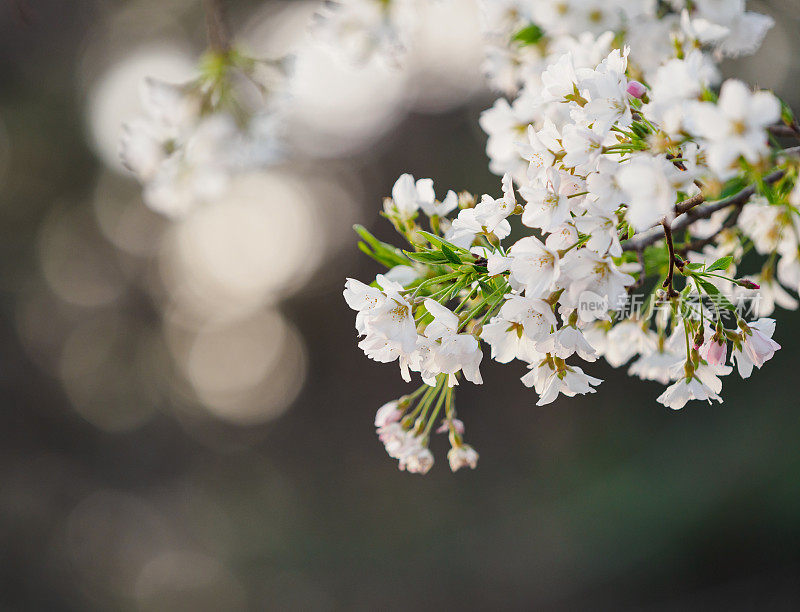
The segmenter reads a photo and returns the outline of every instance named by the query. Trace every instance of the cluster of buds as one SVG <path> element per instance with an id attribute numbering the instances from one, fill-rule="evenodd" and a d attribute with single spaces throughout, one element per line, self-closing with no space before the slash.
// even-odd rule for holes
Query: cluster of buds
<path id="1" fill-rule="evenodd" d="M 414 473 L 427 473 L 434 463 L 434 458 L 428 446 L 432 429 L 443 408 L 445 415 L 435 433 L 448 435 L 451 447 L 448 453 L 448 461 L 453 472 L 465 467 L 476 468 L 479 455 L 470 445 L 463 443 L 464 423 L 456 418 L 452 387 L 445 385 L 445 378 L 441 377 L 434 387 L 423 386 L 411 395 L 386 403 L 376 412 L 375 423 L 378 436 L 390 457 L 398 460 L 399 468 Z"/>

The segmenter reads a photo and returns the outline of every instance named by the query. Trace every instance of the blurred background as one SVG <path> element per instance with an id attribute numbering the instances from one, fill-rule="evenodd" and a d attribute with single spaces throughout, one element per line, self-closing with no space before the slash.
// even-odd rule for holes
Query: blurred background
<path id="1" fill-rule="evenodd" d="M 340 295 L 345 275 L 368 280 L 380 269 L 356 251 L 351 225 L 358 221 L 388 240 L 392 234 L 377 212 L 401 172 L 433 177 L 437 188 L 497 193 L 500 182 L 488 172 L 477 116 L 493 99 L 481 86 L 477 16 L 460 0 L 434 2 L 413 54 L 399 74 L 381 65 L 350 68 L 307 41 L 306 25 L 316 3 L 228 0 L 228 15 L 238 41 L 253 54 L 271 58 L 298 49 L 293 110 L 287 122 L 292 159 L 268 171 L 243 177 L 226 199 L 180 221 L 166 221 L 143 206 L 140 186 L 121 169 L 116 155 L 120 124 L 140 113 L 137 90 L 145 74 L 176 81 L 187 78 L 205 45 L 203 14 L 196 0 L 86 0 L 78 2 L 7 0 L 0 5 L 0 382 L 0 609 L 58 610 L 629 609 L 797 609 L 800 605 L 800 416 L 795 381 L 800 323 L 797 313 L 777 313 L 780 353 L 745 384 L 734 376 L 726 380 L 724 405 L 694 404 L 674 413 L 655 403 L 660 388 L 599 363 L 588 370 L 606 381 L 597 394 L 536 408 L 534 396 L 517 381 L 524 368 L 483 366 L 485 386 L 460 388 L 457 402 L 470 441 L 481 454 L 479 469 L 452 475 L 446 465 L 446 440 L 432 442 L 438 463 L 426 478 L 401 473 L 376 439 L 372 422 L 377 406 L 408 391 L 394 367 L 369 362 L 357 348 L 352 316 Z M 748 3 L 777 19 L 758 56 L 724 65 L 725 72 L 768 88 L 800 109 L 799 6 L 796 0 Z"/>

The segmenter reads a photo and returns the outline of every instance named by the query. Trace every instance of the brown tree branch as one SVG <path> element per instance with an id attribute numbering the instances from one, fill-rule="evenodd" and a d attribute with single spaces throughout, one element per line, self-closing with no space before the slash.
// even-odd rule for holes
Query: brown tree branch
<path id="1" fill-rule="evenodd" d="M 694 196 L 675 205 L 675 214 L 680 215 L 705 202 L 705 196 L 701 193 L 699 193 Z"/>
<path id="2" fill-rule="evenodd" d="M 662 285 L 667 291 L 668 298 L 676 297 L 679 294 L 674 290 L 673 285 L 674 270 L 677 263 L 674 246 L 671 226 L 669 222 L 665 219 L 662 224 L 669 252 L 669 266 L 667 276 Z"/>
<path id="3" fill-rule="evenodd" d="M 800 138 L 800 128 L 795 122 L 791 125 L 779 124 L 770 126 L 767 128 L 770 133 L 776 136 Z"/>

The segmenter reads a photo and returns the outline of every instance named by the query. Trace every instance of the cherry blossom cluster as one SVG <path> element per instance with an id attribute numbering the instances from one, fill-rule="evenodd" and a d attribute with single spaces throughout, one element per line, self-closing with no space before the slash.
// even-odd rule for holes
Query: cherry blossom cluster
<path id="1" fill-rule="evenodd" d="M 364 64 L 377 55 L 392 64 L 398 64 L 408 46 L 416 21 L 415 6 L 424 0 L 339 0 L 324 3 L 314 17 L 312 28 L 318 39 L 325 42 L 334 50 L 341 53 L 348 60 L 356 64 Z"/>
<path id="2" fill-rule="evenodd" d="M 632 47 L 641 76 L 649 76 L 679 46 L 686 50 L 699 47 L 712 60 L 751 54 L 757 50 L 773 22 L 770 17 L 746 10 L 745 0 L 460 0 L 475 5 L 480 14 L 485 43 L 485 74 L 495 89 L 511 94 L 528 85 L 537 83 L 540 75 L 553 58 L 567 51 L 572 51 L 580 65 L 593 65 L 623 40 Z M 391 63 L 402 62 L 404 53 L 413 45 L 423 5 L 441 0 L 326 0 L 315 18 L 314 28 L 319 37 L 352 61 L 360 64 L 376 56 Z"/>
<path id="3" fill-rule="evenodd" d="M 739 1 L 639 2 L 620 0 L 527 1 L 483 2 L 490 41 L 487 68 L 491 82 L 516 99 L 500 98 L 482 117 L 491 169 L 503 177 L 499 197 L 450 191 L 438 199 L 431 180 L 400 176 L 382 210 L 406 243 L 402 249 L 381 241 L 359 226 L 360 249 L 388 269 L 369 285 L 348 278 L 343 297 L 355 311 L 359 345 L 369 359 L 397 363 L 406 382 L 417 372 L 423 384 L 417 391 L 381 408 L 376 418 L 379 438 L 402 469 L 423 474 L 431 467 L 430 436 L 442 414 L 440 431 L 449 433 L 451 469 L 476 466 L 477 453 L 463 442 L 463 425 L 455 416 L 453 389 L 462 379 L 480 385 L 484 343 L 495 362 L 524 362 L 523 384 L 534 389 L 539 407 L 559 397 L 593 393 L 602 381 L 583 370 L 601 356 L 615 368 L 630 363 L 628 374 L 666 386 L 656 401 L 677 410 L 691 400 L 721 401 L 722 378 L 734 370 L 746 379 L 781 347 L 774 339 L 774 305 L 796 309 L 800 280 L 800 221 L 797 149 L 782 147 L 776 137 L 800 139 L 800 131 L 790 111 L 770 92 L 753 90 L 735 78 L 718 85 L 717 59 L 754 51 L 772 21 L 751 13 Z M 752 250 L 763 257 L 760 273 L 739 275 L 744 256 Z M 635 294 L 643 297 L 640 309 L 625 308 Z M 740 306 L 747 300 L 756 305 L 747 312 Z"/>
<path id="4" fill-rule="evenodd" d="M 623 41 L 630 46 L 637 61 L 634 71 L 637 77 L 649 80 L 665 60 L 679 50 L 701 49 L 710 63 L 722 57 L 731 57 L 753 53 L 759 46 L 773 22 L 770 17 L 747 11 L 744 0 L 480 0 L 487 43 L 485 70 L 490 81 L 500 90 L 513 94 L 520 88 L 536 88 L 540 83 L 540 75 L 553 59 L 567 51 L 572 52 L 577 64 L 582 67 L 594 65 L 599 61 L 598 54 L 603 55 Z"/>
<path id="5" fill-rule="evenodd" d="M 144 115 L 125 125 L 120 145 L 122 163 L 143 183 L 145 204 L 160 213 L 174 217 L 186 214 L 199 205 L 219 198 L 225 191 L 234 173 L 271 165 L 283 157 L 279 129 L 281 113 L 285 103 L 285 70 L 280 62 L 262 61 L 243 56 L 234 50 L 208 53 L 201 64 L 200 75 L 190 82 L 178 84 L 149 79 L 143 83 L 141 94 Z"/>

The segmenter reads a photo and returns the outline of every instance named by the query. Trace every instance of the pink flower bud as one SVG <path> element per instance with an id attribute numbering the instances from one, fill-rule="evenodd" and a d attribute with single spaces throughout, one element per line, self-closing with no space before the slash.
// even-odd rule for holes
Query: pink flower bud
<path id="1" fill-rule="evenodd" d="M 727 355 L 727 343 L 709 339 L 699 350 L 700 355 L 707 361 L 709 365 L 714 366 L 724 365 Z"/>
<path id="2" fill-rule="evenodd" d="M 627 93 L 633 97 L 641 99 L 645 95 L 646 91 L 646 87 L 641 83 L 637 81 L 630 81 L 627 87 Z"/>
<path id="3" fill-rule="evenodd" d="M 736 279 L 736 284 L 747 289 L 755 290 L 756 289 L 760 289 L 760 285 L 747 279 Z"/>
<path id="4" fill-rule="evenodd" d="M 453 419 L 452 424 L 454 431 L 459 434 L 463 434 L 465 430 L 463 422 L 459 419 Z M 450 428 L 450 423 L 445 419 L 437 429 L 435 433 L 439 434 L 448 432 Z"/>
<path id="5" fill-rule="evenodd" d="M 375 419 L 375 427 L 380 428 L 385 427 L 390 424 L 399 421 L 403 413 L 399 408 L 399 402 L 396 400 L 392 400 L 384 405 L 377 411 Z"/>

